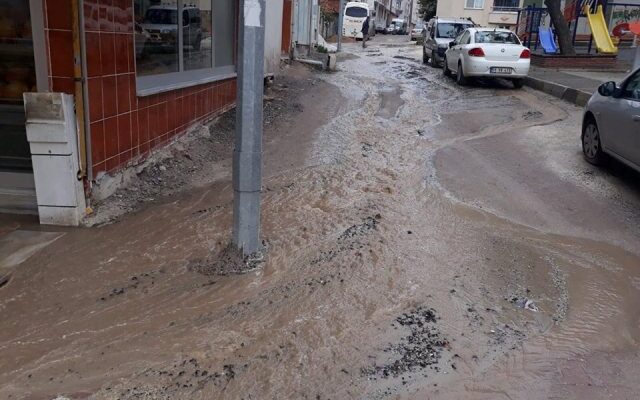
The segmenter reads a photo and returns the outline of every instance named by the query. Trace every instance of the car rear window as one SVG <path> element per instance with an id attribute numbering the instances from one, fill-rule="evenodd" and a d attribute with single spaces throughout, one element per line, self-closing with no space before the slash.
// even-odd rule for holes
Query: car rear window
<path id="1" fill-rule="evenodd" d="M 439 23 L 437 26 L 437 38 L 448 38 L 453 39 L 457 37 L 463 30 L 471 25 L 466 24 L 446 23 Z"/>
<path id="2" fill-rule="evenodd" d="M 163 9 L 149 9 L 146 14 L 144 21 L 150 24 L 158 24 L 173 25 L 177 24 L 177 10 Z"/>
<path id="3" fill-rule="evenodd" d="M 360 7 L 350 7 L 346 9 L 346 16 L 354 18 L 362 18 L 367 17 L 368 12 L 366 8 Z"/>
<path id="4" fill-rule="evenodd" d="M 511 32 L 485 31 L 475 32 L 475 43 L 497 43 L 516 44 L 520 44 L 520 42 L 516 35 Z"/>

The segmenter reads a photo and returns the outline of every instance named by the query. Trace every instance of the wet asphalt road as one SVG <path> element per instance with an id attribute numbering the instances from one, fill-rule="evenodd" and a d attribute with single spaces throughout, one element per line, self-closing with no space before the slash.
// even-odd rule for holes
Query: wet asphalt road
<path id="1" fill-rule="evenodd" d="M 508 82 L 483 82 L 463 89 L 421 61 L 420 48 L 397 36 L 376 36 L 366 50 L 348 43 L 336 74 L 301 74 L 307 85 L 288 87 L 299 92 L 301 115 L 267 135 L 262 232 L 269 245 L 267 261 L 259 270 L 240 276 L 205 275 L 188 267 L 225 246 L 231 224 L 231 189 L 229 176 L 150 205 L 110 226 L 70 232 L 16 270 L 10 284 L 1 289 L 0 390 L 8 398 L 51 399 L 57 396 L 98 399 L 279 399 L 283 398 L 344 399 L 428 398 L 433 399 L 634 399 L 639 391 L 640 245 L 640 182 L 638 175 L 615 163 L 599 170 L 582 161 L 579 143 L 580 109 L 529 89 L 514 90 Z"/>

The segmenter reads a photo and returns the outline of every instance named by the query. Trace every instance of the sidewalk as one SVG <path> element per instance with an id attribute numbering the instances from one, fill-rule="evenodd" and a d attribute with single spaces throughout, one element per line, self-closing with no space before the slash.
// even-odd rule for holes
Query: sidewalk
<path id="1" fill-rule="evenodd" d="M 584 106 L 592 95 L 603 82 L 612 81 L 620 82 L 627 74 L 627 72 L 617 71 L 564 70 L 531 67 L 529 75 L 525 82 L 526 85 L 572 103 L 578 106 Z"/>

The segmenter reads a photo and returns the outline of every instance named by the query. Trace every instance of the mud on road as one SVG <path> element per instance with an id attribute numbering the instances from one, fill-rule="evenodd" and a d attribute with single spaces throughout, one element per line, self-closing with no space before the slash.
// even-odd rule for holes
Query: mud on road
<path id="1" fill-rule="evenodd" d="M 633 398 L 638 391 L 638 293 L 640 289 L 639 220 L 640 190 L 636 176 L 616 168 L 596 169 L 581 161 L 578 139 L 579 109 L 530 90 L 515 91 L 505 82 L 487 82 L 461 89 L 435 69 L 421 65 L 418 46 L 377 44 L 375 39 L 365 51 L 347 44 L 351 57 L 343 61 L 337 74 L 298 77 L 315 83 L 300 93 L 303 114 L 266 137 L 263 234 L 270 247 L 263 267 L 243 275 L 209 274 L 188 266 L 223 250 L 230 233 L 232 188 L 227 178 L 217 178 L 152 203 L 115 223 L 91 230 L 71 231 L 16 270 L 10 283 L 0 290 L 1 332 L 0 391 L 9 398 L 50 399 L 56 396 L 97 399 L 328 398 L 546 399 Z"/>

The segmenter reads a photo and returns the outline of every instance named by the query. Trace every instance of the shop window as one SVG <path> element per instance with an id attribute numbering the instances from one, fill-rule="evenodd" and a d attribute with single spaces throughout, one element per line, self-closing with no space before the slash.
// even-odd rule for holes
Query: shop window
<path id="1" fill-rule="evenodd" d="M 143 0 L 135 0 L 135 33 L 137 84 L 140 94 L 144 95 L 228 77 L 235 72 L 234 50 L 236 21 L 236 2 L 227 0 L 165 0 L 158 2 Z"/>
<path id="2" fill-rule="evenodd" d="M 13 170 L 31 170 L 30 151 L 25 132 L 23 92 L 37 92 L 36 81 L 36 67 L 35 63 L 30 11 L 30 5 L 28 0 L 0 0 L 0 172 L 6 169 Z"/>

